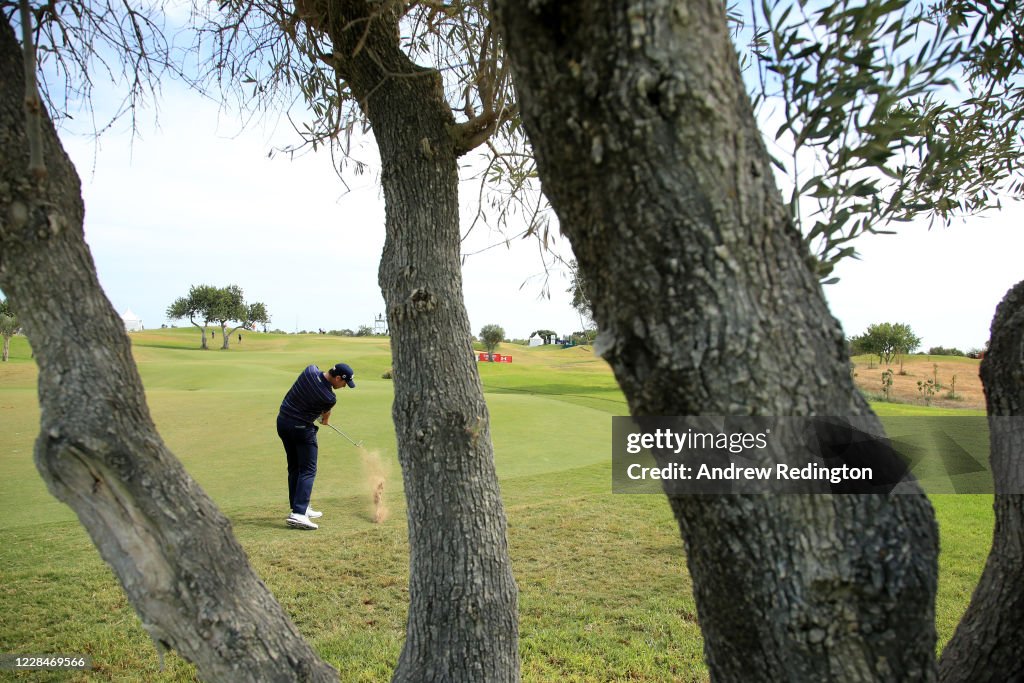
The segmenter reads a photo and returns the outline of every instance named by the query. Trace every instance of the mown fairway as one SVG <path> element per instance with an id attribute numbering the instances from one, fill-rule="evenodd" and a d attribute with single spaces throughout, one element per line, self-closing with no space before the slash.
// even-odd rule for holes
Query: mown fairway
<path id="1" fill-rule="evenodd" d="M 153 417 L 165 441 L 227 515 L 258 572 L 321 654 L 349 681 L 387 681 L 402 643 L 407 596 L 405 515 L 390 412 L 392 384 L 380 376 L 390 365 L 387 339 L 248 334 L 228 351 L 199 351 L 196 330 L 151 330 L 132 337 Z M 514 355 L 513 364 L 480 364 L 509 521 L 511 550 L 520 591 L 522 672 L 527 681 L 681 681 L 706 679 L 699 628 L 678 532 L 662 496 L 610 494 L 610 416 L 626 414 L 626 405 L 606 366 L 585 349 L 528 348 L 506 345 L 500 351 Z M 49 496 L 31 461 L 38 420 L 35 367 L 23 338 L 14 338 L 11 362 L 0 366 L 0 652 L 26 654 L 89 653 L 96 668 L 89 674 L 37 673 L 29 680 L 194 680 L 194 670 L 173 653 L 161 660 L 114 580 L 70 510 Z M 358 389 L 341 391 L 333 422 L 368 448 L 364 453 L 327 429 L 320 432 L 320 468 L 313 503 L 324 512 L 320 530 L 310 533 L 286 529 L 287 502 L 284 457 L 273 425 L 280 399 L 302 367 L 312 362 L 325 367 L 341 360 L 355 367 Z M 938 607 L 940 640 L 949 638 L 982 569 L 992 526 L 990 496 L 934 496 L 943 536 Z M 389 519 L 375 525 L 368 481 L 377 466 L 384 468 Z"/>

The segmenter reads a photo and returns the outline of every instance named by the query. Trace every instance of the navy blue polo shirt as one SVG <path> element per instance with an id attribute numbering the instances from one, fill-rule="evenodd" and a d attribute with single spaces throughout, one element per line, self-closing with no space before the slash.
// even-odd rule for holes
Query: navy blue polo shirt
<path id="1" fill-rule="evenodd" d="M 279 418 L 284 418 L 312 425 L 321 414 L 333 408 L 337 400 L 332 385 L 324 378 L 321 370 L 315 365 L 309 365 L 299 376 L 282 401 L 279 412 Z"/>

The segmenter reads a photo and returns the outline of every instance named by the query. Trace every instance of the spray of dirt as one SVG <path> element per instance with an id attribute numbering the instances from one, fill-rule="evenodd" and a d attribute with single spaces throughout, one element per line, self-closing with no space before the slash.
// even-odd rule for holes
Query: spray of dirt
<path id="1" fill-rule="evenodd" d="M 360 446 L 359 451 L 364 473 L 372 499 L 372 518 L 375 523 L 381 523 L 389 517 L 390 513 L 385 501 L 385 485 L 388 473 L 379 451 L 366 449 Z"/>

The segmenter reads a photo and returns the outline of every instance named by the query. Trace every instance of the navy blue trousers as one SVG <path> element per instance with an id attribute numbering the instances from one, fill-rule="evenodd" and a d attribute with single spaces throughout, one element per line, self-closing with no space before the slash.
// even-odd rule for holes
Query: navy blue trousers
<path id="1" fill-rule="evenodd" d="M 277 422 L 277 432 L 284 446 L 287 458 L 289 501 L 292 512 L 305 515 L 309 505 L 317 468 L 318 447 L 316 426 L 287 419 L 279 416 Z"/>

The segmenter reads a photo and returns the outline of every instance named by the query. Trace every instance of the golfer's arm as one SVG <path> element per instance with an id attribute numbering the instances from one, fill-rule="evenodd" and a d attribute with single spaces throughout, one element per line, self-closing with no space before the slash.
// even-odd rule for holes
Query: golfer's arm
<path id="1" fill-rule="evenodd" d="M 332 410 L 327 410 L 321 414 L 321 424 L 325 425 L 329 424 L 329 418 Z"/>

